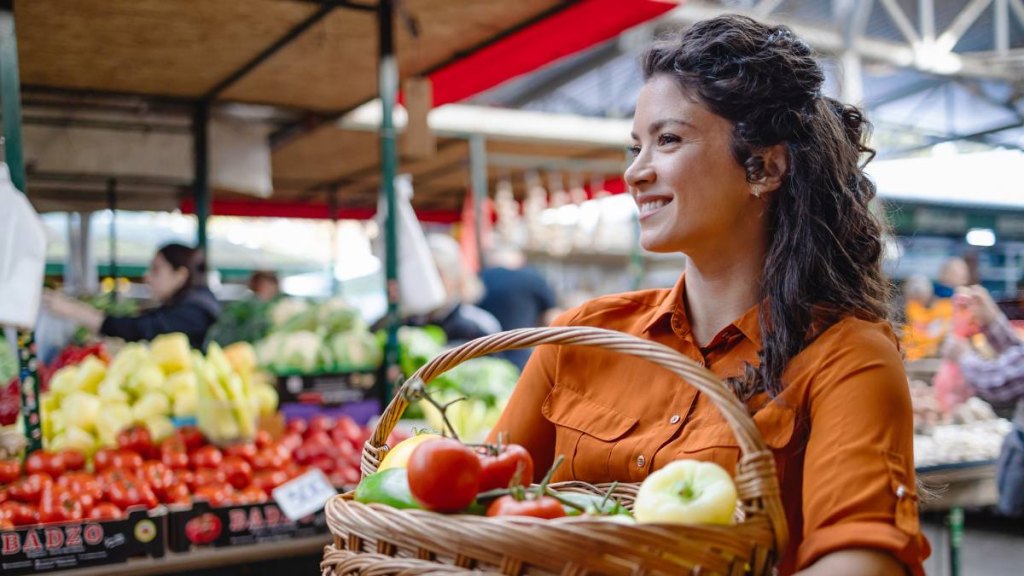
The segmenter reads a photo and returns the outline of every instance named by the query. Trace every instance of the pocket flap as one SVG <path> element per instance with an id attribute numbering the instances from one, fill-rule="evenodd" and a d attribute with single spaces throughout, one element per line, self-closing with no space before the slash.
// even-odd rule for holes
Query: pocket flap
<path id="1" fill-rule="evenodd" d="M 786 447 L 791 441 L 795 427 L 796 413 L 792 408 L 773 402 L 758 411 L 753 418 L 767 447 L 777 450 Z M 705 426 L 691 430 L 686 436 L 682 448 L 683 452 L 695 452 L 714 447 L 739 447 L 738 442 L 732 429 L 726 422 L 709 426 Z"/>
<path id="2" fill-rule="evenodd" d="M 624 414 L 613 408 L 601 404 L 570 388 L 555 386 L 549 394 L 542 407 L 542 413 L 548 420 L 557 425 L 574 429 L 604 441 L 613 441 L 624 435 L 637 424 L 638 419 Z"/>

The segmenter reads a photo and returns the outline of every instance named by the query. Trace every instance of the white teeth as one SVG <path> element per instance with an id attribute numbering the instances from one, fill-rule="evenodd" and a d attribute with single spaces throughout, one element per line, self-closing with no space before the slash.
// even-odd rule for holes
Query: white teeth
<path id="1" fill-rule="evenodd" d="M 651 201 L 646 201 L 640 204 L 639 209 L 640 215 L 646 215 L 654 212 L 666 205 L 668 202 L 664 200 L 655 200 Z"/>

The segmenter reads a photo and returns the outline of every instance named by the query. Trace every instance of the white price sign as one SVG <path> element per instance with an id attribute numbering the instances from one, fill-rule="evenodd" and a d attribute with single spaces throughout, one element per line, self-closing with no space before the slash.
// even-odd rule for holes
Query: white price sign
<path id="1" fill-rule="evenodd" d="M 338 493 L 321 470 L 315 469 L 279 486 L 272 491 L 272 496 L 283 512 L 290 520 L 295 521 L 323 509 L 329 499 Z"/>

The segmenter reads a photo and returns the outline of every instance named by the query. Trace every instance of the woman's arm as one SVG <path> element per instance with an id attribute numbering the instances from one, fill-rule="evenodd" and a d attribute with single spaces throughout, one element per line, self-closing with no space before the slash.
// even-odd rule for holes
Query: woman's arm
<path id="1" fill-rule="evenodd" d="M 794 576 L 903 576 L 907 574 L 905 567 L 890 554 L 876 550 L 866 549 L 849 549 L 834 552 L 823 556 L 813 564 L 804 570 L 799 572 Z"/>
<path id="2" fill-rule="evenodd" d="M 91 332 L 95 333 L 99 331 L 105 317 L 103 312 L 89 305 L 52 290 L 45 290 L 42 296 L 43 305 L 54 314 L 70 320 L 84 327 Z"/>

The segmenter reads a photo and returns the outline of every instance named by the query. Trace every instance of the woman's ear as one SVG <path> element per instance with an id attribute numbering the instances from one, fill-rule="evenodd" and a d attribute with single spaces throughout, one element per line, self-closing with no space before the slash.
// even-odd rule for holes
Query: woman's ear
<path id="1" fill-rule="evenodd" d="M 772 193 L 780 187 L 788 171 L 789 162 L 788 149 L 785 142 L 781 142 L 772 146 L 758 150 L 755 154 L 761 158 L 761 166 L 760 177 L 751 184 L 751 193 L 759 198 L 763 195 Z"/>

